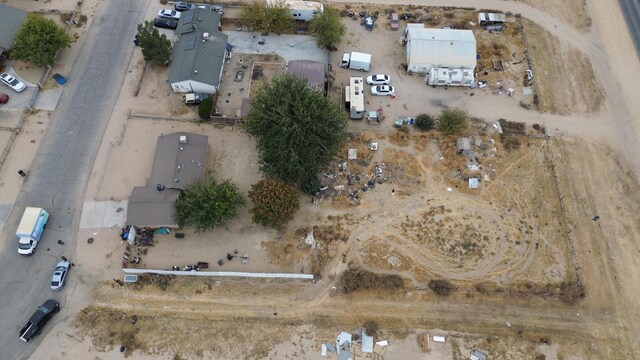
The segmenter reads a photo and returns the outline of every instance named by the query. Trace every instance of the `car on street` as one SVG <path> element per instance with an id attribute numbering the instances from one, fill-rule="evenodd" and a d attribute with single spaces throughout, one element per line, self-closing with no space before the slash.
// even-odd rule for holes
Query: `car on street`
<path id="1" fill-rule="evenodd" d="M 60 307 L 59 303 L 53 299 L 49 299 L 35 311 L 29 320 L 20 331 L 20 339 L 25 342 L 28 342 L 41 333 L 42 329 L 55 313 L 59 311 Z"/>
<path id="2" fill-rule="evenodd" d="M 69 269 L 70 265 L 69 261 L 64 260 L 59 262 L 54 270 L 52 278 L 50 285 L 51 290 L 57 291 L 62 289 L 64 287 Z"/>
<path id="3" fill-rule="evenodd" d="M 25 84 L 23 83 L 19 80 L 7 73 L 4 73 L 0 74 L 0 81 L 1 81 L 6 85 L 11 88 L 15 91 L 19 93 L 25 90 L 26 88 Z"/>
<path id="4" fill-rule="evenodd" d="M 377 74 L 369 76 L 366 79 L 367 84 L 372 85 L 388 85 L 390 82 L 390 78 L 388 75 L 382 74 Z"/>
<path id="5" fill-rule="evenodd" d="M 178 21 L 172 19 L 160 18 L 155 18 L 154 21 L 154 26 L 160 28 L 170 29 L 174 30 L 176 29 L 178 25 Z"/>
<path id="6" fill-rule="evenodd" d="M 374 95 L 389 96 L 394 95 L 394 91 L 395 91 L 394 87 L 389 85 L 379 85 L 377 86 L 373 86 L 371 89 L 371 94 Z"/>
<path id="7" fill-rule="evenodd" d="M 168 9 L 163 9 L 158 11 L 158 17 L 162 18 L 178 20 L 180 19 L 180 12 L 174 10 Z"/>
<path id="8" fill-rule="evenodd" d="M 175 5 L 175 10 L 180 12 L 188 10 L 191 10 L 196 8 L 196 5 L 194 4 L 189 3 L 185 2 L 176 2 Z"/>
<path id="9" fill-rule="evenodd" d="M 7 94 L 1 93 L 0 94 L 0 104 L 6 104 L 9 100 L 9 96 Z"/>

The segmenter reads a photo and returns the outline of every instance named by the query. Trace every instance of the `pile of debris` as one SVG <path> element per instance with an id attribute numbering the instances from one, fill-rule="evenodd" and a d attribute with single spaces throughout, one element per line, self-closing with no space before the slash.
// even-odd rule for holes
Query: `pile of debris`
<path id="1" fill-rule="evenodd" d="M 323 344 L 321 348 L 321 356 L 329 356 L 328 352 L 336 354 L 339 360 L 381 359 L 383 359 L 388 345 L 388 340 L 380 340 L 374 343 L 374 337 L 367 335 L 363 328 L 348 332 L 341 332 L 337 337 L 335 346 L 330 342 Z"/>

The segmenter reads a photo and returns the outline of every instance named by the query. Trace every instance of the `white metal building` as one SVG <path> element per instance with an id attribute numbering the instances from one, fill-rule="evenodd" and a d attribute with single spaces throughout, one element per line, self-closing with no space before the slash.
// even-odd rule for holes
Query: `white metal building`
<path id="1" fill-rule="evenodd" d="M 476 66 L 476 40 L 471 30 L 444 29 L 424 28 L 422 24 L 409 24 L 405 29 L 406 54 L 407 58 L 408 71 L 418 73 L 429 73 L 432 68 L 460 68 L 473 70 Z"/>

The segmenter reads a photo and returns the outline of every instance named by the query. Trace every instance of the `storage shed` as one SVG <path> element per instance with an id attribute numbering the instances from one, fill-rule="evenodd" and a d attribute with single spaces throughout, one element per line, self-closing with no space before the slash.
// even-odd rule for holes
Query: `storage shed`
<path id="1" fill-rule="evenodd" d="M 473 70 L 476 66 L 476 39 L 471 30 L 446 29 L 425 28 L 420 24 L 409 24 L 405 30 L 405 36 L 407 64 L 407 71 L 426 74 L 430 72 L 432 68 L 457 68 Z"/>

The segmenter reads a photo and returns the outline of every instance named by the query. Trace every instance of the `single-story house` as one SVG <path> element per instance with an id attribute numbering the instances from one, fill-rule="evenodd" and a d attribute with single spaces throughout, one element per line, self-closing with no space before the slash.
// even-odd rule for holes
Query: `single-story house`
<path id="1" fill-rule="evenodd" d="M 288 73 L 307 80 L 310 87 L 315 88 L 321 91 L 325 92 L 328 77 L 327 74 L 327 64 L 320 62 L 308 60 L 293 60 L 288 62 L 287 67 L 287 71 Z"/>
<path id="2" fill-rule="evenodd" d="M 221 14 L 215 11 L 199 8 L 182 12 L 176 32 L 179 38 L 174 45 L 172 53 L 172 61 L 168 80 L 174 92 L 191 92 L 211 94 L 216 93 L 218 88 L 229 49 L 227 42 L 228 36 L 221 32 L 220 24 Z"/>
<path id="3" fill-rule="evenodd" d="M 432 68 L 460 68 L 473 70 L 476 66 L 476 40 L 472 30 L 424 28 L 423 24 L 408 24 L 405 30 L 405 36 L 407 64 L 407 71 L 418 73 L 429 73 Z"/>
<path id="4" fill-rule="evenodd" d="M 15 37 L 26 18 L 27 14 L 25 11 L 0 3 L 0 55 L 6 50 L 11 49 L 15 39 Z"/>
<path id="5" fill-rule="evenodd" d="M 151 174 L 145 186 L 134 187 L 129 199 L 127 214 L 127 224 L 139 227 L 149 227 L 153 228 L 164 227 L 178 227 L 175 217 L 175 202 L 183 189 L 188 185 L 197 181 L 203 180 L 205 176 L 208 151 L 208 136 L 182 132 L 158 136 L 156 150 Z"/>

